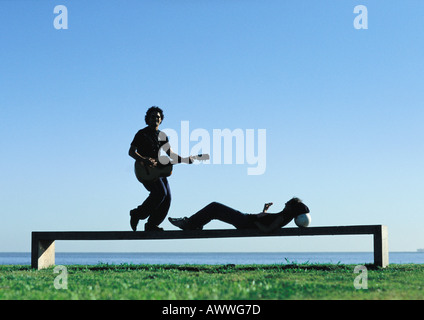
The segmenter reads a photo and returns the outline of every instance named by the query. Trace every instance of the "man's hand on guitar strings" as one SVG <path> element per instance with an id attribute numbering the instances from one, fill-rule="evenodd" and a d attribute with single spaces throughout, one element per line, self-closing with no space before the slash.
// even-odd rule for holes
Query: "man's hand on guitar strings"
<path id="1" fill-rule="evenodd" d="M 143 162 L 145 165 L 153 167 L 156 167 L 158 164 L 156 159 L 147 157 L 147 158 L 144 159 Z"/>

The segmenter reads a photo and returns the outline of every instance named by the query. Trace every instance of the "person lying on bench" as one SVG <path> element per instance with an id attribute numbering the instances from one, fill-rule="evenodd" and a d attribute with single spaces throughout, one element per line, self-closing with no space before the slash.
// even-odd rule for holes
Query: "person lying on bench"
<path id="1" fill-rule="evenodd" d="M 214 219 L 231 224 L 237 229 L 258 229 L 266 233 L 274 231 L 286 225 L 294 218 L 301 214 L 310 213 L 309 209 L 300 199 L 295 197 L 285 203 L 284 209 L 278 213 L 268 213 L 267 210 L 273 203 L 266 203 L 262 212 L 257 214 L 246 214 L 217 202 L 213 202 L 197 212 L 190 217 L 178 218 L 167 218 L 171 223 L 183 230 L 202 230 L 204 225 L 205 225 Z"/>

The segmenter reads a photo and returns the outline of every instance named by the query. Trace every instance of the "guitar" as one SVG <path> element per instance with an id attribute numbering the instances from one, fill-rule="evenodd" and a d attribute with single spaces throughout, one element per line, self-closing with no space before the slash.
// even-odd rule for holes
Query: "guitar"
<path id="1" fill-rule="evenodd" d="M 158 160 L 157 166 L 148 166 L 141 162 L 136 160 L 134 167 L 135 174 L 137 178 L 141 183 L 153 181 L 161 177 L 167 177 L 171 175 L 173 169 L 173 165 L 179 163 L 174 163 L 170 162 L 169 158 L 165 156 L 161 156 Z M 202 161 L 209 160 L 210 156 L 207 154 L 199 154 L 199 155 L 191 157 L 195 160 Z"/>

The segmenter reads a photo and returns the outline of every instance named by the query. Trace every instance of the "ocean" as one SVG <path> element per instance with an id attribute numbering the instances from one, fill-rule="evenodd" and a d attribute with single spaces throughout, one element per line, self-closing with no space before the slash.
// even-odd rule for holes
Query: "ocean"
<path id="1" fill-rule="evenodd" d="M 349 264 L 364 264 L 373 263 L 373 252 L 227 252 L 223 253 L 217 252 L 206 252 L 200 253 L 196 252 L 166 253 L 168 252 L 152 253 L 135 252 L 130 253 L 100 252 L 85 252 L 81 253 L 69 252 L 56 252 L 56 265 L 68 265 L 125 264 L 208 264 L 212 265 L 231 264 L 245 265 L 254 264 L 269 264 L 314 263 Z M 389 252 L 389 262 L 395 264 L 424 264 L 424 252 Z M 19 252 L 2 252 L 0 255 L 0 265 L 31 265 L 31 254 Z"/>

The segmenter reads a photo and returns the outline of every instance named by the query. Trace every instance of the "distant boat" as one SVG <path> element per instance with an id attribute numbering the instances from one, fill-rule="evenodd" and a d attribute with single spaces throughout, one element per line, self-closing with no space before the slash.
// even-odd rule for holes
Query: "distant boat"
<path id="1" fill-rule="evenodd" d="M 417 249 L 417 252 L 421 252 L 424 253 L 424 248 L 421 248 Z"/>

